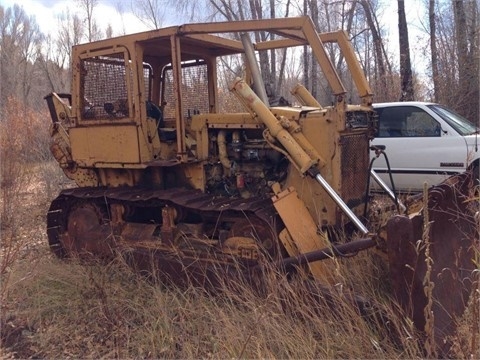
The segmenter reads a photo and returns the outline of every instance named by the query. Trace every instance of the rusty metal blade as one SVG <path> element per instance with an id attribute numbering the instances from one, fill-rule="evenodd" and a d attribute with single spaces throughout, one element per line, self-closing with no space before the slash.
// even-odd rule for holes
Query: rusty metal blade
<path id="1" fill-rule="evenodd" d="M 441 184 L 429 189 L 428 202 L 422 211 L 413 217 L 397 216 L 388 221 L 387 228 L 388 249 L 393 291 L 399 303 L 413 320 L 417 328 L 426 335 L 432 331 L 439 356 L 447 356 L 451 346 L 449 336 L 453 335 L 456 329 L 456 318 L 462 315 L 466 307 L 471 291 L 475 267 L 474 258 L 475 246 L 478 246 L 478 230 L 474 221 L 475 201 L 473 201 L 473 188 L 471 176 L 468 172 L 450 178 Z M 429 297 L 434 299 L 430 311 L 434 318 L 426 319 L 424 311 L 428 303 Z M 426 211 L 428 209 L 428 236 L 423 236 Z M 433 323 L 433 330 L 427 326 L 427 320 Z"/>

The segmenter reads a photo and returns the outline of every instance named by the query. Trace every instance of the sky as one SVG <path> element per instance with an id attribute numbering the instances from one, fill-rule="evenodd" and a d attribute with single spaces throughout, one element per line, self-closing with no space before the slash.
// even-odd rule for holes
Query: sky
<path id="1" fill-rule="evenodd" d="M 114 35 L 122 35 L 125 26 L 125 33 L 132 33 L 149 30 L 142 22 L 129 11 L 131 0 L 99 0 L 99 3 L 95 9 L 96 19 L 100 27 L 103 31 L 107 28 L 108 24 L 112 25 Z M 11 7 L 15 4 L 22 6 L 28 15 L 34 15 L 37 23 L 44 34 L 54 34 L 57 23 L 57 17 L 69 9 L 71 12 L 77 8 L 77 3 L 73 0 L 0 0 L 0 4 L 6 8 Z M 120 15 L 117 9 L 117 4 L 120 4 L 123 9 L 123 21 L 112 21 L 120 18 Z"/>
<path id="2" fill-rule="evenodd" d="M 0 4 L 7 8 L 17 4 L 22 6 L 27 14 L 35 16 L 42 32 L 47 33 L 54 32 L 57 21 L 56 17 L 63 12 L 77 8 L 76 0 L 0 0 Z M 124 30 L 121 21 L 112 21 L 119 18 L 118 5 L 123 9 L 123 23 L 127 33 L 139 32 L 149 29 L 129 11 L 132 0 L 100 0 L 95 10 L 100 27 L 103 29 L 110 23 L 118 36 Z M 391 36 L 396 36 L 397 12 L 396 5 L 396 1 L 390 0 L 383 0 L 383 4 L 388 6 L 384 13 L 385 20 L 384 21 L 386 25 L 393 24 L 391 34 Z M 420 0 L 405 0 L 407 20 L 410 23 L 409 30 L 415 31 L 413 23 L 422 15 L 418 13 L 420 7 L 418 5 Z M 180 22 L 174 20 L 170 23 L 163 24 L 166 26 L 176 24 L 180 24 Z M 166 12 L 171 14 L 175 13 L 174 9 Z M 167 17 L 166 22 L 173 17 Z M 102 13 L 102 17 L 97 15 Z"/>
<path id="3" fill-rule="evenodd" d="M 130 10 L 132 0 L 100 0 L 95 10 L 96 19 L 103 32 L 109 24 L 113 27 L 113 36 L 149 30 Z M 44 34 L 50 34 L 54 36 L 58 22 L 57 17 L 68 10 L 72 11 L 77 8 L 76 0 L 0 0 L 0 4 L 6 8 L 11 7 L 15 4 L 22 5 L 27 15 L 34 15 L 37 23 Z M 424 71 L 426 55 L 424 49 L 426 45 L 425 34 L 421 29 L 422 25 L 420 19 L 425 17 L 421 12 L 424 6 L 419 6 L 423 0 L 405 0 L 405 4 L 409 35 L 411 60 L 413 68 L 418 72 Z M 397 2 L 393 0 L 381 0 L 385 9 L 380 20 L 387 27 L 389 43 L 389 51 L 397 52 L 398 47 Z M 165 17 L 162 26 L 178 25 L 184 22 L 175 18 L 175 9 L 165 11 L 171 16 Z M 124 9 L 121 16 L 118 10 L 119 6 Z"/>

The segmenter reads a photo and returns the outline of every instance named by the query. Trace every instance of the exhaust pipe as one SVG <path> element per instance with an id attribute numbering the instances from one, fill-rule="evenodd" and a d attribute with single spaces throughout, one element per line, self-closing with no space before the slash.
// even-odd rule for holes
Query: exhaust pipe
<path id="1" fill-rule="evenodd" d="M 249 34 L 243 33 L 241 36 L 241 40 L 244 48 L 247 61 L 249 68 L 251 69 L 253 81 L 254 81 L 253 86 L 254 91 L 265 105 L 269 106 L 269 102 L 260 69 L 256 60 L 253 44 L 252 43 Z"/>

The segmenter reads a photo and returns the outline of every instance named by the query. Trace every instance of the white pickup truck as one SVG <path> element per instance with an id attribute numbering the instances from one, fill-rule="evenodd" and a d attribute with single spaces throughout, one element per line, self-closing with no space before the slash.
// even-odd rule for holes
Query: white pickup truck
<path id="1" fill-rule="evenodd" d="M 430 185 L 436 185 L 450 175 L 463 172 L 468 169 L 473 169 L 478 178 L 480 152 L 479 128 L 455 112 L 439 104 L 423 102 L 394 102 L 373 104 L 378 114 L 379 128 L 376 138 L 372 140 L 371 145 L 384 145 L 393 177 L 396 190 L 413 192 L 422 190 L 425 181 Z M 387 164 L 384 156 L 380 156 L 373 162 L 373 169 L 387 185 L 391 185 L 388 173 Z M 372 151 L 371 157 L 375 158 L 376 154 Z"/>

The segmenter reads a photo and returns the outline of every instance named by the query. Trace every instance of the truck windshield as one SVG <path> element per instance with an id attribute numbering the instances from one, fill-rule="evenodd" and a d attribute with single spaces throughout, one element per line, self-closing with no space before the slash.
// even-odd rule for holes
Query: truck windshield
<path id="1" fill-rule="evenodd" d="M 463 136 L 468 135 L 476 134 L 479 130 L 475 125 L 463 117 L 452 110 L 440 105 L 428 105 L 428 107 L 441 117 L 452 127 L 460 134 Z"/>

